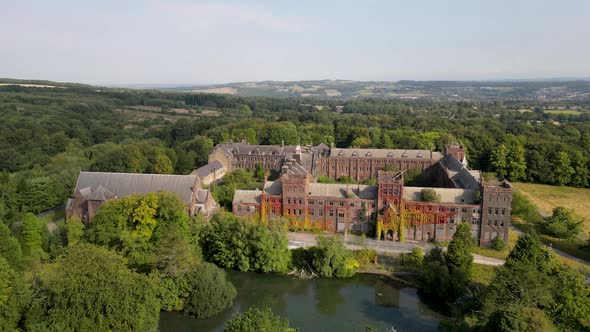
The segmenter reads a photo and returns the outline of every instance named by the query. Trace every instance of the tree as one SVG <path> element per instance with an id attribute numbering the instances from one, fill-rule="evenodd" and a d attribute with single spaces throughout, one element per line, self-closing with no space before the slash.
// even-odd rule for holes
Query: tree
<path id="1" fill-rule="evenodd" d="M 72 217 L 66 221 L 66 233 L 68 245 L 74 245 L 78 243 L 84 234 L 84 225 L 80 219 L 76 217 Z"/>
<path id="2" fill-rule="evenodd" d="M 23 312 L 29 302 L 30 295 L 25 283 L 21 274 L 13 269 L 5 258 L 0 256 L 0 331 L 18 331 L 17 326 Z"/>
<path id="3" fill-rule="evenodd" d="M 335 277 L 344 278 L 353 276 L 359 266 L 359 264 L 354 258 L 351 252 L 344 247 L 343 240 L 336 236 L 319 236 L 318 238 L 318 242 L 317 249 L 314 253 L 313 265 L 315 270 L 323 277 Z"/>
<path id="4" fill-rule="evenodd" d="M 474 244 L 474 240 L 471 234 L 471 228 L 469 224 L 465 223 L 461 223 L 457 227 L 449 246 L 445 256 L 446 258 L 446 263 L 451 273 L 457 270 L 461 270 L 469 274 L 470 274 L 473 261 L 473 257 L 470 251 Z"/>
<path id="5" fill-rule="evenodd" d="M 158 174 L 172 174 L 174 171 L 170 158 L 164 154 L 160 153 L 155 157 L 152 168 L 153 173 Z"/>
<path id="6" fill-rule="evenodd" d="M 256 163 L 255 165 L 254 176 L 257 180 L 262 181 L 265 179 L 265 172 L 262 164 L 260 163 Z"/>
<path id="7" fill-rule="evenodd" d="M 154 245 L 155 264 L 161 276 L 169 278 L 179 278 L 192 270 L 201 263 L 201 254 L 197 246 L 192 243 L 190 234 L 184 225 L 180 225 L 175 223 L 168 223 L 160 226 L 160 233 L 158 241 Z"/>
<path id="8" fill-rule="evenodd" d="M 63 185 L 54 180 L 49 177 L 34 177 L 32 178 L 23 179 L 22 185 L 23 189 L 20 192 L 20 198 L 21 210 L 30 212 L 38 213 L 60 205 L 65 200 L 65 194 Z"/>
<path id="9" fill-rule="evenodd" d="M 575 170 L 571 165 L 571 161 L 569 156 L 567 152 L 563 151 L 559 151 L 553 163 L 554 173 L 554 177 L 558 185 L 565 185 L 571 182 L 571 177 L 575 174 Z"/>
<path id="10" fill-rule="evenodd" d="M 269 308 L 263 309 L 259 309 L 254 307 L 243 313 L 236 313 L 226 324 L 225 332 L 232 332 L 255 331 L 278 332 L 295 332 L 298 330 L 290 327 L 289 326 L 289 322 L 280 318 L 280 316 L 274 315 Z"/>
<path id="11" fill-rule="evenodd" d="M 29 265 L 36 265 L 43 259 L 47 258 L 47 254 L 43 251 L 42 246 L 41 225 L 39 220 L 31 213 L 26 213 L 23 221 L 22 238 L 22 247 L 25 261 Z"/>
<path id="12" fill-rule="evenodd" d="M 223 267 L 237 269 L 241 271 L 282 272 L 287 270 L 291 260 L 291 255 L 288 249 L 288 243 L 285 225 L 276 220 L 269 222 L 269 226 L 254 221 L 241 218 L 228 213 L 216 213 L 211 220 L 211 225 L 204 233 L 202 245 L 206 260 Z"/>
<path id="13" fill-rule="evenodd" d="M 261 144 L 278 145 L 282 144 L 291 145 L 299 144 L 298 143 L 297 127 L 293 123 L 289 122 L 272 122 L 264 125 L 258 134 L 259 139 Z"/>
<path id="14" fill-rule="evenodd" d="M 19 271 L 22 269 L 22 252 L 21 247 L 17 239 L 11 235 L 10 229 L 8 227 L 4 222 L 0 221 L 0 257 L 4 257 L 8 263 L 14 270 Z"/>
<path id="15" fill-rule="evenodd" d="M 494 150 L 492 151 L 490 159 L 492 167 L 495 169 L 498 176 L 515 181 L 525 178 L 526 164 L 525 153 L 525 149 L 521 138 L 513 135 L 507 135 L 504 143 L 500 145 Z"/>
<path id="16" fill-rule="evenodd" d="M 186 277 L 186 281 L 189 291 L 185 312 L 191 314 L 198 318 L 207 318 L 212 317 L 232 305 L 233 301 L 237 294 L 237 291 L 231 282 L 226 277 L 225 271 L 210 263 L 203 263 L 196 269 L 189 273 Z"/>
<path id="17" fill-rule="evenodd" d="M 542 310 L 532 307 L 525 307 L 507 304 L 505 307 L 497 311 L 490 320 L 487 325 L 490 330 L 502 332 L 525 332 L 548 331 L 555 330 L 555 328 L 550 320 Z"/>
<path id="18" fill-rule="evenodd" d="M 165 192 L 143 194 L 137 194 L 107 201 L 101 206 L 87 230 L 87 237 L 89 242 L 109 247 L 120 252 L 127 258 L 131 266 L 150 265 L 157 265 L 155 251 L 158 247 L 161 239 L 165 237 L 165 230 L 173 224 L 178 225 L 179 229 L 188 234 L 190 219 L 185 211 L 185 205 L 176 194 Z M 172 244 L 164 240 L 162 243 Z"/>
<path id="19" fill-rule="evenodd" d="M 549 233 L 559 238 L 571 238 L 575 236 L 581 232 L 584 220 L 574 215 L 573 210 L 563 207 L 559 206 L 554 208 L 552 215 L 546 222 L 545 227 Z"/>
<path id="20" fill-rule="evenodd" d="M 213 140 L 207 137 L 203 136 L 198 136 L 193 139 L 182 144 L 183 149 L 188 152 L 194 152 L 195 158 L 193 162 L 193 167 L 196 168 L 207 164 L 209 154 L 210 154 L 214 146 Z"/>
<path id="21" fill-rule="evenodd" d="M 157 283 L 155 279 L 135 273 L 127 268 L 125 259 L 112 251 L 88 244 L 81 243 L 68 249 L 66 255 L 57 259 L 55 263 L 45 266 L 39 277 L 31 307 L 27 315 L 26 326 L 28 330 L 95 331 L 155 331 L 158 323 L 160 307 L 157 297 Z"/>

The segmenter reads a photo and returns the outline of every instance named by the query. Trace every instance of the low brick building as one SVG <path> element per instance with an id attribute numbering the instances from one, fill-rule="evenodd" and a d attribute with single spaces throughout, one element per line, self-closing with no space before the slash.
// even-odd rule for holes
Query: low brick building
<path id="1" fill-rule="evenodd" d="M 176 193 L 185 204 L 186 212 L 190 215 L 201 213 L 209 215 L 218 207 L 209 190 L 201 188 L 199 177 L 195 175 L 173 175 L 99 172 L 80 172 L 76 185 L 73 198 L 68 199 L 66 207 L 66 218 L 77 217 L 86 222 L 90 222 L 102 204 L 107 200 L 119 198 L 138 193 L 143 194 L 162 191 Z"/>

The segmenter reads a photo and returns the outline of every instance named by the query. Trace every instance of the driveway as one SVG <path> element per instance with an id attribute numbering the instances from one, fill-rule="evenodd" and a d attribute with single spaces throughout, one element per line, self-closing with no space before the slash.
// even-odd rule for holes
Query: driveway
<path id="1" fill-rule="evenodd" d="M 412 241 L 407 241 L 402 243 L 389 241 L 382 241 L 369 238 L 365 238 L 356 235 L 348 234 L 344 240 L 345 246 L 349 249 L 353 250 L 364 249 L 372 249 L 381 254 L 394 254 L 407 253 L 411 252 L 413 248 L 418 247 L 422 248 L 424 252 L 426 252 L 434 247 L 434 245 L 427 243 Z M 289 248 L 306 247 L 315 246 L 317 243 L 316 234 L 293 232 L 288 232 Z M 474 263 L 485 265 L 500 266 L 504 264 L 504 260 L 473 254 L 474 258 Z M 341 235 L 333 235 L 338 236 L 344 237 Z"/>

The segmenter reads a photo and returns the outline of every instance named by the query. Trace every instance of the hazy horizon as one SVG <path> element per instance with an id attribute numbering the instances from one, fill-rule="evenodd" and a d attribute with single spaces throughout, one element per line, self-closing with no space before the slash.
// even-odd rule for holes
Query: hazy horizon
<path id="1" fill-rule="evenodd" d="M 581 0 L 549 1 L 520 0 L 477 3 L 467 0 L 444 2 L 423 0 L 411 3 L 399 1 L 300 1 L 296 3 L 265 0 L 249 1 L 226 0 L 220 1 L 160 0 L 92 1 L 57 0 L 52 2 L 27 0 L 16 2 L 5 1 L 0 16 L 0 29 L 13 32 L 0 34 L 0 77 L 49 80 L 104 85 L 208 85 L 238 82 L 318 80 L 333 79 L 361 81 L 438 80 L 483 81 L 574 79 L 590 79 L 590 45 L 584 38 L 590 32 L 590 2 Z"/>

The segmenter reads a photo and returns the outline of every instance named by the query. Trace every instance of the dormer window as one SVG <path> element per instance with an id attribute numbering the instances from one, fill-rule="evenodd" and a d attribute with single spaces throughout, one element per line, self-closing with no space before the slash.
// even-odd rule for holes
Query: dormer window
<path id="1" fill-rule="evenodd" d="M 391 157 L 389 158 L 393 157 L 393 152 L 389 152 L 387 156 L 387 157 Z"/>
<path id="2" fill-rule="evenodd" d="M 408 156 L 407 152 L 404 151 L 402 155 L 403 158 L 407 158 Z"/>
<path id="3" fill-rule="evenodd" d="M 419 152 L 417 156 L 417 158 L 423 158 L 423 156 L 422 152 Z"/>
<path id="4" fill-rule="evenodd" d="M 356 156 L 359 154 L 355 151 L 353 151 L 352 156 Z"/>
<path id="5" fill-rule="evenodd" d="M 366 154 L 367 157 L 371 157 L 372 155 L 372 154 L 369 150 Z"/>
<path id="6" fill-rule="evenodd" d="M 344 151 L 341 150 L 338 155 L 339 156 L 344 156 L 345 155 Z"/>

